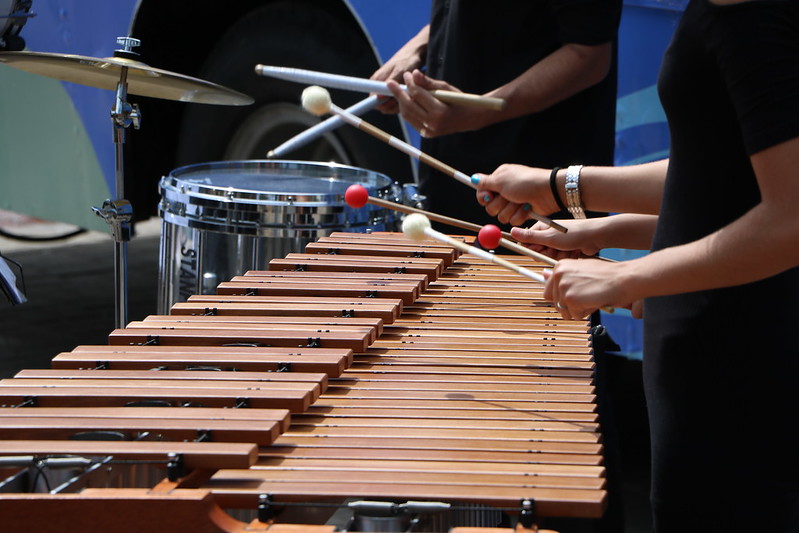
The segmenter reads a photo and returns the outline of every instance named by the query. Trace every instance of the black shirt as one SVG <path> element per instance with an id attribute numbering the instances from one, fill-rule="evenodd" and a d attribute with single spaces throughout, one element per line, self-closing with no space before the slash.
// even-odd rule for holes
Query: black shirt
<path id="1" fill-rule="evenodd" d="M 428 76 L 446 81 L 466 92 L 481 94 L 513 80 L 536 63 L 566 43 L 597 45 L 615 41 L 621 9 L 621 0 L 497 0 L 489 2 L 473 0 L 433 0 L 426 68 Z M 573 164 L 609 165 L 613 163 L 616 89 L 616 60 L 614 51 L 611 72 L 602 82 L 544 111 L 489 126 L 478 131 L 453 134 L 422 141 L 422 150 L 464 173 L 491 172 L 502 163 L 517 163 L 548 168 Z M 423 165 L 420 169 L 421 192 L 429 197 L 431 211 L 478 223 L 495 222 L 476 201 L 473 190 Z"/>
<path id="2" fill-rule="evenodd" d="M 653 500 L 656 531 L 743 531 L 745 526 L 768 533 L 799 531 L 799 367 L 799 348 L 792 334 L 799 311 L 799 269 L 795 268 L 765 280 L 735 287 L 646 299 L 644 318 L 644 378 L 652 432 Z M 799 3 L 794 0 L 763 0 L 721 7 L 704 0 L 691 0 L 663 60 L 658 88 L 669 123 L 671 138 L 670 160 L 661 212 L 653 246 L 656 250 L 700 239 L 740 217 L 761 200 L 749 155 L 799 136 Z M 785 179 L 797 179 L 799 169 Z"/>

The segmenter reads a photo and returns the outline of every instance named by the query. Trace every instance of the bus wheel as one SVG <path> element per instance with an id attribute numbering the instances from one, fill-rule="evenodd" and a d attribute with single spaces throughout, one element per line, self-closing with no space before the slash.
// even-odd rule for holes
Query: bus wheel
<path id="1" fill-rule="evenodd" d="M 301 109 L 300 98 L 305 85 L 256 75 L 254 68 L 257 64 L 293 67 L 368 78 L 377 67 L 377 61 L 359 26 L 339 13 L 303 2 L 277 2 L 254 10 L 238 20 L 223 34 L 208 57 L 199 75 L 203 79 L 237 90 L 254 98 L 255 104 L 248 106 L 188 105 L 183 115 L 178 142 L 177 161 L 179 165 L 222 159 L 263 159 L 269 151 L 320 120 Z M 350 126 L 342 126 L 303 148 L 286 154 L 285 159 L 338 162 L 381 172 L 400 182 L 412 181 L 411 166 L 408 157 Z M 403 136 L 397 117 L 370 112 L 367 120 L 397 136 Z M 332 100 L 341 107 L 348 107 L 368 95 L 331 89 Z"/>

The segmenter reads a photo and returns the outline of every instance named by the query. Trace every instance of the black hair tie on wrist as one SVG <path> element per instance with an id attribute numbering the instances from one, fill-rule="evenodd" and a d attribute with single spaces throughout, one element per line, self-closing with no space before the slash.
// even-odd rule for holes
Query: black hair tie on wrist
<path id="1" fill-rule="evenodd" d="M 562 201 L 558 193 L 557 188 L 556 179 L 558 171 L 562 169 L 562 167 L 554 167 L 551 172 L 550 177 L 550 186 L 554 199 L 558 206 L 561 211 L 567 211 L 566 207 Z"/>

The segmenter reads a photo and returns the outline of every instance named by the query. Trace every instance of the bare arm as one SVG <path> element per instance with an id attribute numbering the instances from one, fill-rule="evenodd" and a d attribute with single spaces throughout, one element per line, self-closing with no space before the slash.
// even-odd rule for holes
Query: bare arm
<path id="1" fill-rule="evenodd" d="M 593 211 L 623 213 L 658 214 L 668 161 L 662 160 L 653 162 L 622 167 L 585 167 L 582 171 L 580 181 L 581 197 L 586 209 Z M 522 225 L 528 218 L 524 205 L 529 204 L 535 213 L 550 214 L 559 210 L 550 186 L 550 170 L 511 164 L 505 164 L 497 168 L 492 174 L 481 175 L 476 198 L 490 215 L 497 217 L 501 222 Z M 565 204 L 565 170 L 561 170 L 556 177 L 556 189 L 561 200 Z"/>
<path id="2" fill-rule="evenodd" d="M 470 108 L 442 103 L 428 92 L 435 89 L 460 90 L 444 81 L 429 78 L 417 70 L 405 73 L 404 80 L 409 92 L 403 93 L 396 84 L 389 83 L 405 120 L 427 137 L 431 137 L 458 132 L 477 130 L 489 125 L 546 109 L 601 81 L 608 73 L 611 62 L 612 47 L 611 42 L 595 46 L 566 44 L 528 69 L 512 81 L 487 93 L 486 96 L 502 98 L 508 103 L 502 111 Z"/>
<path id="3" fill-rule="evenodd" d="M 557 258 L 561 252 L 579 251 L 583 256 L 592 256 L 606 248 L 618 248 L 644 250 L 650 249 L 658 217 L 653 215 L 621 214 L 605 217 L 580 220 L 568 220 L 560 221 L 569 231 L 564 233 L 551 228 L 543 223 L 537 223 L 528 228 L 515 227 L 510 231 L 513 237 L 530 248 Z"/>
<path id="4" fill-rule="evenodd" d="M 799 265 L 799 217 L 794 216 L 799 197 L 799 137 L 760 152 L 751 157 L 761 194 L 761 202 L 737 220 L 709 235 L 693 242 L 657 251 L 642 258 L 610 265 L 592 261 L 563 261 L 556 266 L 544 296 L 566 303 L 572 316 L 589 313 L 603 305 L 620 306 L 650 296 L 674 294 L 732 286 L 761 280 Z"/>

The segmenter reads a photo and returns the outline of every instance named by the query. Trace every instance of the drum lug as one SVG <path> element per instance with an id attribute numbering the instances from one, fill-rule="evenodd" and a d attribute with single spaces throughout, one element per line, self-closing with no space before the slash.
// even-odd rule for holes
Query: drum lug
<path id="1" fill-rule="evenodd" d="M 407 183 L 402 185 L 401 199 L 403 204 L 423 210 L 427 208 L 427 196 L 419 194 L 417 185 L 413 183 Z"/>

